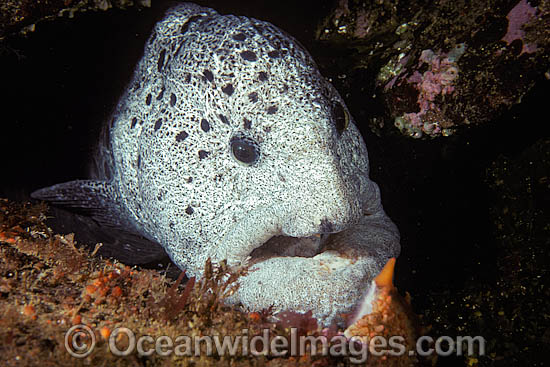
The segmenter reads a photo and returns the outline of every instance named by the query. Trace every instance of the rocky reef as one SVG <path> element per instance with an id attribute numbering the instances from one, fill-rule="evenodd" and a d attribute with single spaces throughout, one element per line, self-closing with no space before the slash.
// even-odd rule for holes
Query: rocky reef
<path id="1" fill-rule="evenodd" d="M 493 122 L 521 100 L 537 81 L 550 78 L 548 73 L 549 57 L 550 1 L 506 1 L 460 2 L 438 1 L 426 3 L 419 1 L 404 3 L 388 0 L 372 2 L 340 0 L 330 15 L 322 22 L 317 31 L 318 40 L 347 54 L 347 61 L 339 60 L 335 82 L 343 87 L 361 91 L 366 105 L 377 112 L 368 117 L 370 128 L 379 133 L 398 131 L 413 138 L 431 138 L 450 135 L 465 128 Z"/>
<path id="2" fill-rule="evenodd" d="M 79 365 L 146 366 L 220 366 L 352 366 L 362 356 L 343 350 L 330 353 L 317 351 L 315 337 L 347 342 L 342 332 L 335 325 L 322 330 L 310 313 L 283 312 L 274 318 L 270 309 L 250 313 L 224 304 L 223 300 L 235 292 L 238 286 L 236 281 L 248 268 L 231 269 L 224 263 L 214 266 L 208 261 L 205 266 L 205 275 L 199 281 L 192 278 L 183 283 L 183 272 L 175 281 L 154 270 L 134 268 L 96 256 L 100 243 L 91 252 L 75 242 L 74 235 L 57 235 L 44 224 L 47 208 L 43 205 L 17 204 L 0 198 L 0 348 L 0 361 L 7 366 L 74 366 Z M 362 321 L 362 325 L 389 337 L 394 334 L 411 336 L 404 345 L 411 350 L 420 329 L 405 320 L 412 316 L 417 323 L 416 316 L 410 313 L 410 305 L 405 303 L 406 307 L 384 308 L 385 317 L 373 316 Z M 267 334 L 260 347 L 244 342 L 233 353 L 209 347 L 207 343 L 187 344 L 178 341 L 180 336 L 191 338 L 206 336 L 259 338 Z M 405 354 L 400 356 L 377 355 L 365 357 L 362 363 L 369 366 L 410 366 L 429 361 Z M 179 344 L 168 344 L 157 350 L 154 342 L 150 354 L 140 354 L 128 335 L 117 331 L 121 327 L 130 329 L 136 338 L 169 338 Z M 311 337 L 313 341 L 303 352 L 293 352 L 287 344 L 286 352 L 273 353 L 264 343 L 274 344 L 273 339 L 289 339 Z M 385 292 L 383 304 L 388 304 L 390 297 Z M 123 356 L 112 351 L 131 351 Z M 393 297 L 399 297 L 397 291 L 392 287 Z M 84 344 L 85 350 L 76 348 Z"/>

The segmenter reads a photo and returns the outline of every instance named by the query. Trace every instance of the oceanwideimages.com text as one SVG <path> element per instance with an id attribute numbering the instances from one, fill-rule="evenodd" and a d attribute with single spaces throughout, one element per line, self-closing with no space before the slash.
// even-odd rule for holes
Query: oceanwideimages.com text
<path id="1" fill-rule="evenodd" d="M 173 355 L 178 356 L 224 355 L 257 356 L 263 355 L 275 357 L 311 355 L 316 356 L 349 357 L 351 363 L 365 363 L 370 355 L 375 357 L 390 356 L 416 355 L 425 357 L 435 354 L 439 356 L 460 355 L 476 355 L 480 356 L 485 354 L 485 339 L 480 336 L 442 336 L 435 339 L 430 336 L 423 336 L 417 339 L 413 349 L 407 349 L 404 337 L 398 335 L 389 337 L 375 336 L 368 339 L 363 338 L 361 343 L 357 337 L 348 338 L 343 335 L 327 336 L 311 336 L 299 335 L 297 328 L 290 328 L 290 336 L 273 336 L 270 329 L 263 329 L 260 335 L 249 335 L 248 329 L 243 329 L 240 335 L 213 335 L 195 336 L 181 335 L 176 337 L 143 335 L 137 336 L 130 328 L 120 327 L 113 330 L 108 339 L 107 347 L 113 355 L 123 357 L 136 353 L 140 356 L 150 356 L 154 354 L 165 357 Z M 65 333 L 65 347 L 72 356 L 82 358 L 90 355 L 96 346 L 96 337 L 94 331 L 86 325 L 75 325 Z"/>

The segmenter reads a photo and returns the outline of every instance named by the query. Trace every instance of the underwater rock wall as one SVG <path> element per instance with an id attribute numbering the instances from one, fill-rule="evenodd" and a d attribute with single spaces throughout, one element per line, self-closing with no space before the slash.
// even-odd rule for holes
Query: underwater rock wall
<path id="1" fill-rule="evenodd" d="M 377 113 L 369 117 L 369 126 L 378 133 L 399 131 L 405 135 L 415 138 L 448 136 L 468 126 L 479 125 L 493 121 L 522 99 L 538 80 L 550 77 L 548 73 L 550 38 L 550 2 L 546 0 L 529 2 L 525 0 L 472 2 L 443 0 L 432 2 L 415 1 L 404 3 L 388 0 L 374 2 L 341 0 L 317 30 L 317 39 L 333 47 L 347 50 L 347 61 L 339 60 L 341 73 L 334 83 L 352 84 L 363 93 L 364 103 Z"/>

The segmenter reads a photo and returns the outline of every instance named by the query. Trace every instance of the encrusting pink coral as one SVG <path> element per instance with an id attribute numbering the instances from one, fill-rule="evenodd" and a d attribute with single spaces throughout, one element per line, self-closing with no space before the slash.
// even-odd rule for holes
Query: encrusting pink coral
<path id="1" fill-rule="evenodd" d="M 508 27 L 507 32 L 502 39 L 504 41 L 509 45 L 515 40 L 519 40 L 523 41 L 526 32 L 521 27 L 532 19 L 535 15 L 537 11 L 537 7 L 533 7 L 525 0 L 520 0 L 517 4 L 508 14 L 506 18 L 508 19 Z M 523 42 L 522 50 L 520 54 L 527 53 L 534 53 L 537 49 L 537 45 Z"/>
<path id="2" fill-rule="evenodd" d="M 420 109 L 418 112 L 406 113 L 402 116 L 409 124 L 419 129 L 423 132 L 432 135 L 436 135 L 442 132 L 438 122 L 425 121 L 424 116 L 429 112 L 439 113 L 439 108 L 435 102 L 436 97 L 452 94 L 455 90 L 454 83 L 458 76 L 459 70 L 456 64 L 456 60 L 444 53 L 439 55 L 429 49 L 423 50 L 419 59 L 418 68 L 427 63 L 429 69 L 422 74 L 417 70 L 405 80 L 412 85 L 418 90 L 417 102 Z"/>

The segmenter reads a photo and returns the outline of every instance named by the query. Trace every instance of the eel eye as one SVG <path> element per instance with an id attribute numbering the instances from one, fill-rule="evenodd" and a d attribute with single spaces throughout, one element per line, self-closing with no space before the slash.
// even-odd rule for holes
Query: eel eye
<path id="1" fill-rule="evenodd" d="M 249 166 L 254 164 L 258 160 L 259 156 L 259 148 L 257 143 L 252 139 L 241 135 L 237 135 L 231 139 L 230 144 L 231 153 L 234 158 L 241 163 Z"/>
<path id="2" fill-rule="evenodd" d="M 348 127 L 350 118 L 348 112 L 340 102 L 336 102 L 332 109 L 332 115 L 333 121 L 337 130 L 339 134 L 342 134 L 347 127 Z"/>

